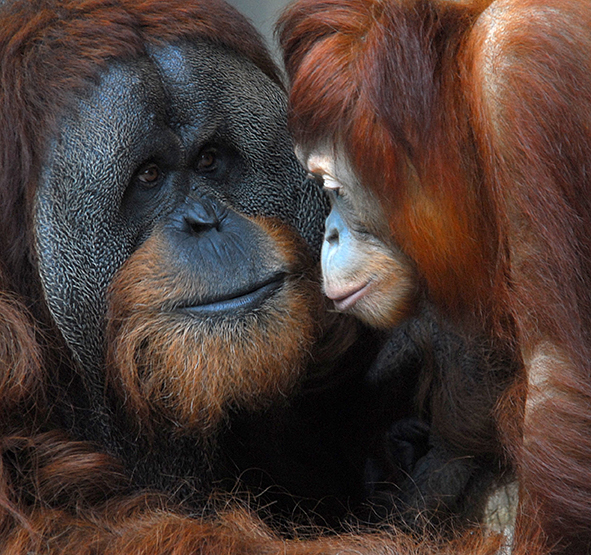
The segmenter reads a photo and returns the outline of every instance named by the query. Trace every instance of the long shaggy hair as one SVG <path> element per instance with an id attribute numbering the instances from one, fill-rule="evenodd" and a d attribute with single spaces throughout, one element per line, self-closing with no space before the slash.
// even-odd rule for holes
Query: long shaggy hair
<path id="1" fill-rule="evenodd" d="M 358 177 L 386 203 L 394 240 L 415 262 L 435 303 L 467 329 L 480 329 L 508 345 L 522 361 L 526 376 L 516 381 L 499 410 L 523 488 L 522 501 L 532 517 L 540 519 L 552 545 L 566 553 L 582 553 L 591 550 L 591 294 L 591 211 L 588 162 L 591 157 L 591 68 L 591 5 L 575 0 L 511 0 L 460 2 L 429 0 L 297 0 L 279 24 L 291 87 L 289 124 L 301 149 L 332 143 L 347 155 Z"/>
<path id="2" fill-rule="evenodd" d="M 354 0 L 317 2 L 313 1 L 296 2 L 279 24 L 286 67 L 290 78 L 289 125 L 299 149 L 306 150 L 322 144 L 332 145 L 349 159 L 358 179 L 386 201 L 392 235 L 406 254 L 412 258 L 435 300 L 445 305 L 449 313 L 474 313 L 477 320 L 483 310 L 491 310 L 490 286 L 493 276 L 490 261 L 495 255 L 495 219 L 488 191 L 474 186 L 480 176 L 473 160 L 474 150 L 467 115 L 467 108 L 454 81 L 458 72 L 457 55 L 464 43 L 466 31 L 489 2 L 464 3 L 420 1 L 366 1 Z"/>
<path id="3" fill-rule="evenodd" d="M 214 432 L 229 408 L 257 409 L 287 397 L 301 378 L 313 355 L 313 345 L 323 327 L 324 301 L 320 293 L 316 265 L 303 253 L 307 252 L 301 240 L 281 226 L 257 217 L 257 224 L 267 230 L 270 237 L 269 253 L 282 253 L 289 276 L 286 285 L 254 313 L 199 317 L 180 313 L 174 309 L 180 300 L 199 296 L 200 284 L 196 275 L 176 271 L 174 261 L 169 261 L 167 245 L 156 232 L 129 258 L 112 282 L 109 298 L 108 357 L 109 378 L 121 392 L 131 413 L 139 424 L 154 421 L 154 413 L 164 413 L 186 431 L 198 429 L 202 433 Z M 345 340 L 332 358 L 348 344 Z"/>
<path id="4" fill-rule="evenodd" d="M 395 531 L 327 538 L 314 541 L 283 541 L 246 510 L 233 508 L 221 513 L 189 514 L 180 507 L 170 505 L 165 496 L 134 491 L 127 475 L 119 463 L 90 444 L 70 441 L 62 423 L 51 420 L 51 410 L 41 404 L 44 392 L 51 390 L 57 371 L 71 363 L 59 334 L 51 322 L 36 273 L 32 216 L 36 184 L 52 130 L 73 99 L 114 59 L 128 59 L 142 54 L 148 46 L 182 39 L 207 40 L 234 50 L 279 83 L 274 66 L 255 31 L 237 12 L 219 0 L 26 0 L 0 3 L 0 233 L 0 364 L 3 372 L 0 381 L 0 551 L 14 555 L 36 553 L 81 555 L 86 554 L 148 555 L 171 554 L 308 554 L 353 553 L 415 555 L 433 553 L 497 554 L 502 539 L 483 536 L 476 532 L 455 542 L 442 544 L 401 535 Z M 198 351 L 189 353 L 194 364 L 179 366 L 189 371 L 176 387 L 164 388 L 163 364 L 147 368 L 146 351 L 160 359 L 174 358 L 166 342 L 170 339 L 156 320 L 150 330 L 142 330 L 135 314 L 149 315 L 154 308 L 172 300 L 154 283 L 142 289 L 142 272 L 149 272 L 154 279 L 163 279 L 164 246 L 154 239 L 135 256 L 149 258 L 152 266 L 141 272 L 135 259 L 122 269 L 111 291 L 112 337 L 117 345 L 109 354 L 111 383 L 128 398 L 134 416 L 160 408 L 184 425 L 202 421 L 201 409 L 213 415 L 206 422 L 214 427 L 221 410 L 207 393 L 199 398 L 199 408 L 188 403 L 178 412 L 170 405 L 188 391 L 193 395 L 203 388 L 203 373 L 195 371 L 204 359 Z M 250 375 L 239 374 L 233 383 L 241 388 L 287 390 L 292 384 L 290 376 L 275 376 L 279 383 L 267 383 L 259 374 L 249 386 Z M 269 333 L 274 348 L 292 352 L 309 341 L 314 309 L 294 317 L 305 322 L 303 335 L 283 344 Z M 303 273 L 298 304 L 316 299 L 307 284 L 313 277 Z M 222 405 L 237 403 L 238 394 L 221 389 Z M 191 335 L 200 324 L 185 322 L 181 333 Z M 121 334 L 128 332 L 137 339 L 125 347 Z M 322 345 L 322 357 L 332 350 L 335 343 Z M 293 241 L 279 233 L 272 234 L 275 241 Z M 284 328 L 294 321 L 281 315 Z M 125 372 L 115 373 L 116 364 L 125 368 Z M 247 357 L 250 346 L 242 344 Z M 266 340 L 263 326 L 259 337 Z M 207 392 L 220 385 L 213 382 Z M 153 383 L 147 370 L 156 376 Z"/>

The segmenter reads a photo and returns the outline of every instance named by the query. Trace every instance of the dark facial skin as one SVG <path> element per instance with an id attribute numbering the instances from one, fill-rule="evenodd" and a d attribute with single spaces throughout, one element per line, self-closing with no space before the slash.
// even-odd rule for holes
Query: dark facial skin
<path id="1" fill-rule="evenodd" d="M 123 460 L 139 485 L 179 491 L 179 478 L 187 485 L 182 496 L 206 495 L 214 465 L 211 452 L 198 445 L 201 438 L 239 407 L 257 410 L 285 397 L 307 368 L 323 304 L 316 271 L 327 204 L 322 193 L 300 168 L 285 128 L 285 92 L 254 65 L 224 48 L 204 43 L 183 43 L 153 48 L 145 58 L 114 62 L 68 111 L 50 142 L 37 193 L 34 223 L 39 271 L 49 309 L 81 370 L 56 378 L 68 389 L 60 417 L 79 438 L 93 440 Z M 151 326 L 145 340 L 138 340 L 137 350 L 160 333 L 158 348 L 179 345 L 166 359 L 142 358 L 130 379 L 141 382 L 135 400 L 151 413 L 146 416 L 135 404 L 118 367 L 112 383 L 107 380 L 107 346 L 114 346 L 107 327 L 117 327 L 124 311 L 129 321 Z M 159 419 L 152 436 L 137 433 L 154 415 Z M 238 440 L 235 457 L 242 457 L 243 442 Z M 113 316 L 112 304 L 119 298 L 119 311 Z"/>
<path id="2" fill-rule="evenodd" d="M 264 75 L 231 53 L 209 45 L 162 46 L 141 60 L 114 64 L 102 77 L 100 85 L 79 101 L 73 112 L 68 115 L 52 145 L 37 196 L 36 231 L 40 269 L 49 306 L 65 338 L 84 366 L 91 367 L 103 359 L 102 336 L 106 292 L 114 274 L 156 227 L 161 226 L 175 258 L 202 276 L 200 290 L 185 299 L 185 308 L 217 316 L 241 303 L 242 310 L 253 309 L 285 279 L 284 262 L 265 255 L 265 237 L 247 217 L 262 216 L 289 221 L 315 251 L 321 230 L 320 214 L 304 206 L 311 201 L 322 207 L 317 191 L 304 181 L 291 151 L 284 124 L 284 99 L 280 89 Z M 247 293 L 253 295 L 240 301 L 227 301 Z"/>

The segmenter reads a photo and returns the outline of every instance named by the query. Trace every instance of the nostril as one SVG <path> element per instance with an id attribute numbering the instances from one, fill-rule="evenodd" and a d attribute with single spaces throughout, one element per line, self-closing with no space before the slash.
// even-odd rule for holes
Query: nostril
<path id="1" fill-rule="evenodd" d="M 195 234 L 202 233 L 212 229 L 220 229 L 220 220 L 214 208 L 208 203 L 204 203 L 202 204 L 195 204 L 189 208 L 184 216 L 184 220 L 187 230 Z"/>
<path id="2" fill-rule="evenodd" d="M 325 234 L 325 241 L 326 241 L 331 244 L 335 244 L 338 243 L 339 239 L 339 233 L 337 229 L 333 227 L 333 228 L 327 230 Z"/>
<path id="3" fill-rule="evenodd" d="M 209 222 L 197 221 L 189 217 L 185 217 L 185 222 L 189 231 L 195 234 L 199 234 L 207 231 L 214 228 L 219 230 L 219 222 Z"/>

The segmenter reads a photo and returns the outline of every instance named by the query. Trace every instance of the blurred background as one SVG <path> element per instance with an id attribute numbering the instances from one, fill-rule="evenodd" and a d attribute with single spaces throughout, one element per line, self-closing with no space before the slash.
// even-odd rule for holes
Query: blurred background
<path id="1" fill-rule="evenodd" d="M 226 0 L 235 7 L 251 21 L 264 36 L 271 51 L 277 56 L 277 46 L 273 36 L 273 27 L 280 12 L 288 4 L 290 0 Z"/>

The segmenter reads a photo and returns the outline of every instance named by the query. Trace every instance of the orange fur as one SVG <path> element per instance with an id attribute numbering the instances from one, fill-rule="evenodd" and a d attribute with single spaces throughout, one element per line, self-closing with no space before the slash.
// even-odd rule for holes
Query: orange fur
<path id="1" fill-rule="evenodd" d="M 40 388 L 44 380 L 41 349 L 36 340 L 34 327 L 32 325 L 30 316 L 20 303 L 11 296 L 0 291 L 0 312 L 2 316 L 0 320 L 0 366 L 3 370 L 0 376 L 0 398 L 4 399 L 0 407 L 0 413 L 6 418 L 19 405 L 24 402 L 30 405 L 40 401 Z"/>
<path id="2" fill-rule="evenodd" d="M 163 495 L 128 493 L 129 481 L 114 459 L 95 452 L 91 445 L 79 442 L 71 442 L 61 433 L 54 432 L 36 436 L 6 437 L 2 444 L 2 454 L 29 458 L 28 474 L 15 473 L 6 467 L 2 469 L 3 482 L 11 481 L 13 503 L 23 503 L 17 496 L 34 494 L 38 502 L 27 509 L 26 513 L 0 512 L 0 551 L 14 555 L 33 553 L 52 555 L 78 555 L 82 554 L 123 555 L 189 555 L 197 552 L 212 555 L 328 555 L 333 554 L 396 555 L 492 555 L 498 553 L 503 538 L 494 535 L 485 536 L 473 529 L 464 537 L 444 544 L 435 538 L 416 539 L 392 529 L 372 532 L 352 531 L 348 534 L 311 539 L 297 534 L 290 541 L 280 538 L 252 513 L 232 503 L 209 511 L 209 516 L 189 515 L 180 507 L 171 506 Z M 532 545 L 528 555 L 539 555 Z"/>
<path id="3" fill-rule="evenodd" d="M 493 191 L 511 263 L 511 288 L 505 296 L 506 310 L 515 320 L 528 378 L 527 402 L 523 430 L 524 445 L 516 444 L 518 467 L 530 500 L 552 542 L 558 542 L 557 551 L 571 553 L 591 550 L 591 508 L 589 487 L 591 476 L 591 388 L 589 361 L 591 357 L 590 239 L 591 208 L 587 199 L 590 186 L 587 167 L 591 151 L 590 40 L 591 11 L 586 3 L 528 0 L 520 3 L 500 1 L 482 18 L 471 37 L 466 76 L 471 82 L 470 93 L 488 188 Z"/>
<path id="4" fill-rule="evenodd" d="M 309 269 L 314 266 L 301 253 L 305 252 L 298 240 L 284 231 L 281 226 L 258 219 L 258 223 L 271 232 L 268 247 L 269 257 L 285 252 L 288 259 L 281 261 L 289 270 L 289 285 L 280 292 L 283 302 L 281 306 L 263 307 L 257 313 L 241 319 L 231 318 L 234 322 L 230 328 L 226 317 L 222 322 L 215 319 L 197 319 L 175 312 L 176 305 L 199 290 L 200 286 L 193 273 L 186 275 L 167 254 L 172 251 L 158 234 L 154 234 L 130 258 L 118 273 L 111 286 L 108 340 L 110 380 L 127 400 L 130 412 L 137 421 L 147 423 L 153 420 L 153 411 L 162 411 L 180 423 L 183 428 L 197 429 L 202 433 L 212 433 L 231 407 L 260 408 L 289 394 L 300 380 L 302 373 L 308 364 L 314 341 L 318 336 L 323 302 L 315 277 Z"/>
<path id="5" fill-rule="evenodd" d="M 53 433 L 30 438 L 16 437 L 4 442 L 4 453 L 27 451 L 31 457 L 31 474 L 15 477 L 15 485 L 35 490 L 40 504 L 29 509 L 25 527 L 5 515 L 0 523 L 0 550 L 13 555 L 33 553 L 59 555 L 101 554 L 106 555 L 159 555 L 164 554 L 189 555 L 197 552 L 212 555 L 251 555 L 255 554 L 284 555 L 328 555 L 332 554 L 399 555 L 490 555 L 497 554 L 502 540 L 496 536 L 486 537 L 474 530 L 462 538 L 444 545 L 434 538 L 418 541 L 393 529 L 370 533 L 351 532 L 345 535 L 312 539 L 297 536 L 291 540 L 284 540 L 275 534 L 253 514 L 242 508 L 229 506 L 218 512 L 212 512 L 210 517 L 189 516 L 179 507 L 170 506 L 164 497 L 156 495 L 125 495 L 126 478 L 122 475 L 116 463 L 103 455 L 97 455 L 88 444 L 68 442 L 62 435 Z M 62 495 L 69 495 L 69 503 L 63 504 Z M 54 484 L 61 484 L 59 493 L 52 488 Z M 532 549 L 527 555 L 538 555 Z"/>
<path id="6" fill-rule="evenodd" d="M 468 314 L 490 309 L 493 302 L 490 296 L 491 268 L 488 262 L 495 254 L 495 243 L 487 240 L 497 225 L 486 207 L 492 205 L 487 190 L 476 187 L 479 174 L 470 155 L 474 152 L 464 104 L 453 80 L 458 71 L 456 55 L 463 43 L 463 33 L 484 7 L 483 2 L 476 6 L 446 2 L 422 3 L 420 9 L 412 10 L 416 2 L 334 2 L 314 6 L 315 2 L 299 2 L 290 10 L 290 32 L 283 37 L 283 48 L 290 53 L 285 65 L 292 79 L 290 95 L 290 123 L 298 148 L 306 149 L 326 142 L 341 146 L 350 159 L 358 178 L 386 202 L 391 231 L 397 243 L 416 264 L 434 299 L 456 313 Z M 442 78 L 440 86 L 422 77 L 434 71 Z M 441 40 L 446 40 L 445 54 L 439 59 L 437 49 Z M 420 34 L 415 32 L 423 17 L 427 22 Z M 401 67 L 406 74 L 399 82 L 396 78 Z"/>
<path id="7" fill-rule="evenodd" d="M 75 367 L 47 313 L 35 267 L 35 238 L 30 230 L 37 178 L 44 162 L 48 137 L 71 101 L 93 82 L 112 59 L 130 59 L 148 46 L 184 38 L 213 41 L 233 49 L 278 82 L 274 66 L 251 27 L 230 8 L 218 1 L 154 0 L 62 0 L 53 4 L 46 0 L 28 0 L 15 4 L 1 3 L 0 56 L 0 167 L 0 270 L 2 274 L 0 361 L 3 365 L 1 385 L 0 552 L 16 555 L 33 553 L 56 554 L 210 554 L 215 555 L 267 553 L 288 554 L 352 553 L 413 555 L 432 553 L 496 553 L 500 538 L 483 536 L 477 529 L 455 544 L 440 544 L 401 535 L 395 531 L 290 541 L 278 537 L 244 509 L 230 507 L 224 512 L 205 507 L 202 514 L 189 514 L 181 507 L 172 505 L 164 496 L 136 490 L 118 462 L 92 444 L 69 441 L 65 424 L 42 403 L 31 406 L 47 390 L 59 401 L 59 393 L 52 390 L 56 377 L 76 382 Z M 161 327 L 171 322 L 152 321 L 150 331 L 138 331 L 136 314 L 150 315 L 153 308 L 174 301 L 174 293 L 184 287 L 181 275 L 167 276 L 165 247 L 153 239 L 121 271 L 112 290 L 112 333 L 120 342 L 110 356 L 126 365 L 122 380 L 111 366 L 111 379 L 130 400 L 134 411 L 149 411 L 155 404 L 191 426 L 200 416 L 182 394 L 193 392 L 194 368 L 163 396 L 167 375 L 157 383 L 142 382 L 135 356 L 144 348 L 143 339 L 155 339 L 157 356 L 179 364 L 178 357 L 168 349 L 169 334 Z M 276 376 L 270 381 L 259 374 L 260 383 L 249 383 L 250 376 L 239 374 L 230 385 L 212 384 L 230 405 L 242 394 L 234 387 L 262 388 L 274 395 L 277 389 L 292 387 L 292 377 Z M 317 296 L 308 290 L 308 276 L 304 275 L 292 287 L 301 288 L 301 298 L 312 307 L 299 316 L 308 326 L 301 337 L 274 345 L 294 354 L 297 343 L 308 347 Z M 335 338 L 319 347 L 318 353 L 295 353 L 296 357 L 335 355 Z M 201 397 L 210 426 L 219 419 L 219 406 Z M 183 406 L 179 413 L 166 404 L 165 395 L 171 392 Z M 292 244 L 278 227 L 269 230 L 276 243 Z M 128 330 L 137 343 L 124 348 L 121 333 Z M 172 296 L 164 290 L 163 281 L 169 276 L 174 287 Z M 199 349 L 190 347 L 189 357 L 199 359 Z M 141 280 L 146 277 L 155 278 L 152 284 Z M 295 322 L 283 319 L 284 328 Z"/>
<path id="8" fill-rule="evenodd" d="M 431 299 L 464 329 L 484 333 L 509 350 L 522 362 L 524 375 L 516 375 L 503 403 L 499 416 L 521 482 L 522 518 L 517 544 L 528 550 L 528 530 L 541 526 L 551 548 L 560 553 L 585 553 L 591 551 L 591 367 L 591 215 L 589 165 L 591 154 L 591 39 L 591 10 L 588 3 L 575 0 L 509 0 L 462 2 L 431 0 L 297 0 L 281 21 L 282 43 L 292 84 L 290 123 L 300 150 L 331 143 L 345 151 L 360 181 L 384 201 L 394 241 L 416 264 Z"/>

